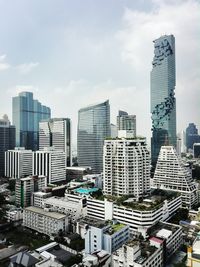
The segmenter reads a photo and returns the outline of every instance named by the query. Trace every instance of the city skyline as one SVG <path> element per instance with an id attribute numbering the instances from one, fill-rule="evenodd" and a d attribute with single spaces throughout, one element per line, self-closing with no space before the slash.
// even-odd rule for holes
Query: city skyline
<path id="1" fill-rule="evenodd" d="M 119 109 L 125 110 L 129 113 L 137 116 L 138 135 L 147 136 L 149 144 L 151 134 L 150 93 L 150 74 L 153 51 L 152 41 L 164 34 L 173 34 L 176 39 L 177 83 L 176 88 L 177 110 L 177 132 L 185 128 L 189 122 L 193 122 L 199 126 L 198 113 L 199 86 L 198 69 L 198 61 L 197 57 L 199 32 L 198 23 L 200 16 L 198 12 L 200 5 L 199 1 L 179 1 L 175 3 L 171 1 L 149 1 L 147 5 L 144 1 L 125 1 L 116 2 L 112 1 L 106 2 L 102 1 L 92 4 L 89 0 L 83 5 L 80 0 L 73 4 L 71 1 L 60 1 L 58 5 L 48 1 L 48 10 L 46 10 L 47 1 L 42 2 L 36 1 L 30 1 L 28 6 L 23 0 L 17 7 L 12 2 L 14 13 L 10 8 L 10 2 L 0 1 L 2 40 L 0 48 L 0 76 L 1 80 L 0 97 L 4 99 L 0 109 L 0 114 L 7 113 L 11 119 L 11 99 L 20 91 L 33 91 L 35 98 L 52 109 L 52 117 L 69 117 L 72 121 L 72 127 L 73 145 L 76 141 L 78 110 L 83 106 L 109 99 L 111 107 L 111 122 L 116 124 L 116 116 Z M 25 18 L 19 15 L 22 11 L 26 14 Z M 153 33 L 148 29 L 154 29 Z M 75 9 L 79 3 L 79 8 Z M 13 26 L 15 30 L 13 35 Z"/>

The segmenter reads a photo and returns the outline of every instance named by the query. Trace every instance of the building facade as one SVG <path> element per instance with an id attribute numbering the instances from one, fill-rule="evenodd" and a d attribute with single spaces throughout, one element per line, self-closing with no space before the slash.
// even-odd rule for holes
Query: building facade
<path id="1" fill-rule="evenodd" d="M 36 231 L 47 235 L 51 237 L 54 234 L 58 234 L 59 230 L 62 230 L 63 232 L 67 231 L 68 227 L 68 220 L 67 216 L 56 212 L 52 212 L 45 210 L 41 208 L 31 206 L 26 208 L 25 207 L 23 214 L 23 226 L 27 227 Z"/>
<path id="2" fill-rule="evenodd" d="M 103 188 L 104 194 L 109 195 L 118 195 L 116 196 L 130 195 L 135 196 L 136 200 L 150 193 L 150 154 L 147 148 L 146 144 L 145 139 L 138 139 L 116 138 L 118 139 L 105 140 L 104 145 L 103 166 L 104 164 L 103 173 Z"/>
<path id="3" fill-rule="evenodd" d="M 16 205 L 21 207 L 23 208 L 31 205 L 32 194 L 35 192 L 36 192 L 47 186 L 47 178 L 44 176 L 31 176 L 29 177 L 23 178 L 16 180 L 15 191 L 15 199 Z"/>
<path id="4" fill-rule="evenodd" d="M 53 146 L 56 150 L 60 150 L 66 153 L 66 166 L 71 166 L 71 120 L 68 118 L 54 118 L 49 120 L 41 121 L 39 124 L 39 148 L 40 150 L 45 148 L 46 147 L 51 147 Z"/>
<path id="5" fill-rule="evenodd" d="M 182 227 L 178 225 L 175 225 L 167 223 L 160 223 L 160 222 L 152 226 L 148 231 L 150 236 L 143 241 L 140 239 L 136 239 L 130 240 L 115 252 L 112 255 L 112 266 L 117 267 L 128 267 L 132 266 L 136 267 L 149 267 L 154 266 L 159 267 L 166 266 L 167 261 L 180 247 L 183 243 L 183 238 Z"/>
<path id="6" fill-rule="evenodd" d="M 162 245 L 156 247 L 150 244 L 149 240 L 145 242 L 145 245 L 141 246 L 142 245 L 139 241 L 131 240 L 125 244 L 120 248 L 112 254 L 112 266 L 115 267 L 131 267 L 129 266 L 137 267 L 152 267 L 150 266 L 162 267 L 163 265 L 163 249 Z"/>
<path id="7" fill-rule="evenodd" d="M 4 115 L 2 119 L 0 119 L 0 177 L 4 176 L 5 174 L 5 152 L 10 149 L 14 149 L 15 145 L 15 127 L 11 125 L 7 115 Z"/>
<path id="8" fill-rule="evenodd" d="M 109 100 L 105 101 L 105 102 L 80 109 L 78 115 L 78 125 L 77 142 L 78 162 L 79 166 L 87 167 L 86 166 L 91 167 L 94 173 L 101 173 L 103 170 L 103 149 L 104 139 L 110 136 L 110 109 Z"/>
<path id="9" fill-rule="evenodd" d="M 5 176 L 9 178 L 13 178 L 18 179 L 24 177 L 28 177 L 26 176 L 32 175 L 32 166 L 33 154 L 32 150 L 25 150 L 25 148 L 18 148 L 18 147 L 13 150 L 9 150 L 5 152 Z"/>
<path id="10" fill-rule="evenodd" d="M 45 148 L 42 150 L 35 151 L 33 155 L 33 175 L 43 175 L 47 177 L 48 181 L 48 183 L 53 183 L 62 181 L 66 180 L 66 173 L 65 169 L 66 161 L 66 153 L 61 150 L 56 150 L 51 147 L 47 147 L 49 148 Z"/>
<path id="11" fill-rule="evenodd" d="M 176 101 L 174 92 L 176 83 L 175 56 L 175 39 L 173 35 L 164 35 L 154 41 L 154 57 L 152 62 L 151 81 L 151 103 L 152 125 L 151 153 L 152 159 L 152 165 L 155 167 L 160 150 L 161 146 L 169 144 L 176 147 Z"/>
<path id="12" fill-rule="evenodd" d="M 200 232 L 199 232 L 196 237 L 192 245 L 193 246 L 188 247 L 187 252 L 187 266 L 190 267 L 199 267 L 200 265 Z"/>
<path id="13" fill-rule="evenodd" d="M 200 158 L 200 143 L 194 143 L 193 146 L 193 157 L 196 158 Z"/>
<path id="14" fill-rule="evenodd" d="M 12 103 L 13 123 L 16 128 L 16 146 L 20 147 L 24 147 L 27 149 L 36 150 L 38 149 L 39 123 L 41 120 L 50 118 L 51 114 L 50 108 L 43 105 L 37 100 L 33 99 L 33 92 L 20 92 L 17 97 L 13 97 Z"/>
<path id="15" fill-rule="evenodd" d="M 198 202 L 198 192 L 197 187 L 195 183 L 192 178 L 191 172 L 187 166 L 185 166 L 181 158 L 177 154 L 175 148 L 172 146 L 162 146 L 160 152 L 154 175 L 153 182 L 153 186 L 164 190 L 173 191 L 177 192 L 181 194 L 183 206 L 189 207 L 190 208 Z"/>
<path id="16" fill-rule="evenodd" d="M 75 223 L 76 222 L 78 218 L 86 216 L 87 212 L 85 199 L 78 199 L 70 198 L 70 195 L 67 194 L 64 198 L 52 197 L 48 198 L 43 201 L 43 207 L 55 212 L 57 212 L 68 215 L 69 219 L 71 223 Z"/>
<path id="17" fill-rule="evenodd" d="M 124 111 L 119 111 L 117 118 L 117 127 L 118 131 L 121 130 L 132 131 L 135 138 L 136 136 L 136 115 L 128 115 L 128 113 Z"/>
<path id="18" fill-rule="evenodd" d="M 189 123 L 188 127 L 186 129 L 186 146 L 188 151 L 193 149 L 193 144 L 195 143 L 199 143 L 200 141 L 200 135 L 198 134 L 198 130 L 195 124 L 193 123 Z"/>
<path id="19" fill-rule="evenodd" d="M 124 224 L 129 225 L 131 233 L 146 232 L 148 228 L 149 228 L 154 224 L 159 221 L 165 221 L 174 215 L 177 210 L 181 207 L 182 203 L 181 196 L 172 198 L 171 200 L 166 200 L 156 208 L 152 207 L 146 209 L 140 209 L 139 206 L 135 208 L 123 205 L 118 205 L 106 199 L 104 200 L 100 200 L 92 198 L 87 198 L 87 216 L 93 218 L 101 220 L 110 220 L 114 219 Z"/>
<path id="20" fill-rule="evenodd" d="M 87 225 L 87 220 L 86 218 L 85 227 L 86 230 L 85 235 L 85 252 L 86 254 L 90 254 L 96 251 L 99 251 L 104 250 L 110 253 L 111 253 L 120 247 L 124 243 L 128 241 L 129 237 L 129 228 L 127 225 L 121 224 L 116 221 L 111 221 L 107 222 L 98 220 L 93 221 L 89 220 L 89 222 Z M 83 221 L 80 223 L 84 223 L 84 219 Z"/>

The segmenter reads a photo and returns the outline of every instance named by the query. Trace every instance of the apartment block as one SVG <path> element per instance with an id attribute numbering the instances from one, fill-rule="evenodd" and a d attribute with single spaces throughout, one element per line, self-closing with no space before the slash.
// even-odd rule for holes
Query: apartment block
<path id="1" fill-rule="evenodd" d="M 9 178 L 13 178 L 18 179 L 24 177 L 28 177 L 26 176 L 32 175 L 32 166 L 33 154 L 32 150 L 26 150 L 25 148 L 21 147 L 17 147 L 13 150 L 9 150 L 5 152 L 5 176 Z"/>
<path id="2" fill-rule="evenodd" d="M 181 158 L 177 154 L 175 148 L 172 146 L 162 146 L 160 151 L 156 168 L 153 179 L 153 187 L 161 189 L 176 192 L 181 194 L 183 206 L 190 208 L 198 203 L 198 192 L 197 187 L 192 177 L 191 171 L 189 169 L 184 163 Z"/>
<path id="3" fill-rule="evenodd" d="M 46 209 L 31 206 L 26 208 L 25 207 L 23 214 L 23 226 L 27 227 L 36 231 L 47 235 L 51 237 L 54 234 L 56 234 L 61 230 L 65 232 L 68 228 L 68 218 L 66 215 L 55 212 L 51 212 Z"/>
<path id="4" fill-rule="evenodd" d="M 146 144 L 145 139 L 141 139 L 127 138 L 128 131 L 119 131 L 119 136 L 127 135 L 121 138 L 119 137 L 115 139 L 109 140 L 105 140 L 104 145 L 104 154 L 103 161 L 104 165 L 103 172 L 103 191 L 105 195 L 115 195 L 119 196 L 130 195 L 134 196 L 136 200 L 150 193 L 150 154 L 147 148 Z"/>
<path id="5" fill-rule="evenodd" d="M 56 150 L 52 147 L 48 147 L 38 151 L 34 152 L 33 157 L 33 175 L 43 175 L 47 177 L 48 179 L 48 183 L 54 183 L 67 180 L 66 179 L 66 175 L 65 166 L 66 156 L 65 152 L 57 150 Z"/>
<path id="6" fill-rule="evenodd" d="M 55 212 L 59 212 L 60 213 L 65 214 L 69 217 L 70 221 L 70 222 L 75 223 L 78 218 L 86 216 L 87 211 L 86 206 L 86 201 L 83 197 L 83 199 L 75 199 L 68 197 L 70 195 L 67 195 L 63 198 L 56 197 L 56 196 L 44 199 L 43 203 L 43 207 Z"/>
<path id="7" fill-rule="evenodd" d="M 81 228 L 85 229 L 85 236 L 84 234 L 85 242 L 85 253 L 87 254 L 91 254 L 95 252 L 95 251 L 99 251 L 104 250 L 110 253 L 111 253 L 120 247 L 123 243 L 128 241 L 129 237 L 129 227 L 126 225 L 120 223 L 115 220 L 105 221 L 98 220 L 87 218 L 86 218 L 79 220 L 77 223 L 77 229 L 79 232 Z"/>
<path id="8" fill-rule="evenodd" d="M 16 180 L 15 191 L 15 197 L 16 205 L 21 207 L 23 208 L 31 205 L 31 198 L 33 193 L 40 190 L 45 187 L 47 186 L 47 177 L 43 176 L 31 176 L 27 177 Z"/>
<path id="9" fill-rule="evenodd" d="M 44 192 L 38 191 L 40 192 L 34 192 L 32 195 L 32 201 L 31 205 L 37 207 L 42 208 L 44 205 L 44 201 L 48 198 L 52 196 L 52 192 Z"/>

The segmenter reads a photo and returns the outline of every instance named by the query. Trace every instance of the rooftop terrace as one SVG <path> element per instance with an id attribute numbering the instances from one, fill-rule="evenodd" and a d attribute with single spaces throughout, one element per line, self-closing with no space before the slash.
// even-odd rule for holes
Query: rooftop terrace
<path id="1" fill-rule="evenodd" d="M 138 210 L 145 211 L 153 210 L 157 209 L 162 206 L 163 206 L 163 201 L 166 200 L 170 200 L 174 199 L 179 196 L 177 192 L 171 192 L 158 189 L 154 189 L 149 196 L 145 198 L 138 201 L 137 202 L 134 196 L 124 196 L 120 197 L 111 195 L 103 195 L 101 191 L 95 192 L 94 192 L 90 195 L 96 199 L 101 200 L 107 199 L 107 200 L 115 203 L 119 206 L 123 206 Z"/>

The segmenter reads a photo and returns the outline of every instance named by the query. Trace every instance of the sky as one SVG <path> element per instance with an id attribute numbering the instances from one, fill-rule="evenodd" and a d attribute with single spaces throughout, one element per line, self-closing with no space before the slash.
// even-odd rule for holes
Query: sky
<path id="1" fill-rule="evenodd" d="M 176 41 L 176 88 L 175 93 L 177 101 L 177 132 L 185 129 L 189 122 L 194 122 L 200 128 L 200 55 L 199 51 L 200 45 L 200 0 L 83 0 L 0 0 L 0 116 L 7 113 L 12 121 L 12 97 L 21 91 L 32 91 L 35 98 L 52 109 L 52 117 L 69 117 L 72 121 L 73 145 L 76 141 L 78 110 L 87 105 L 109 99 L 111 107 L 111 122 L 116 124 L 116 116 L 119 108 L 137 116 L 137 133 L 150 139 L 151 133 L 150 94 L 150 78 L 151 64 L 153 57 L 153 40 L 165 34 L 174 34 Z"/>

